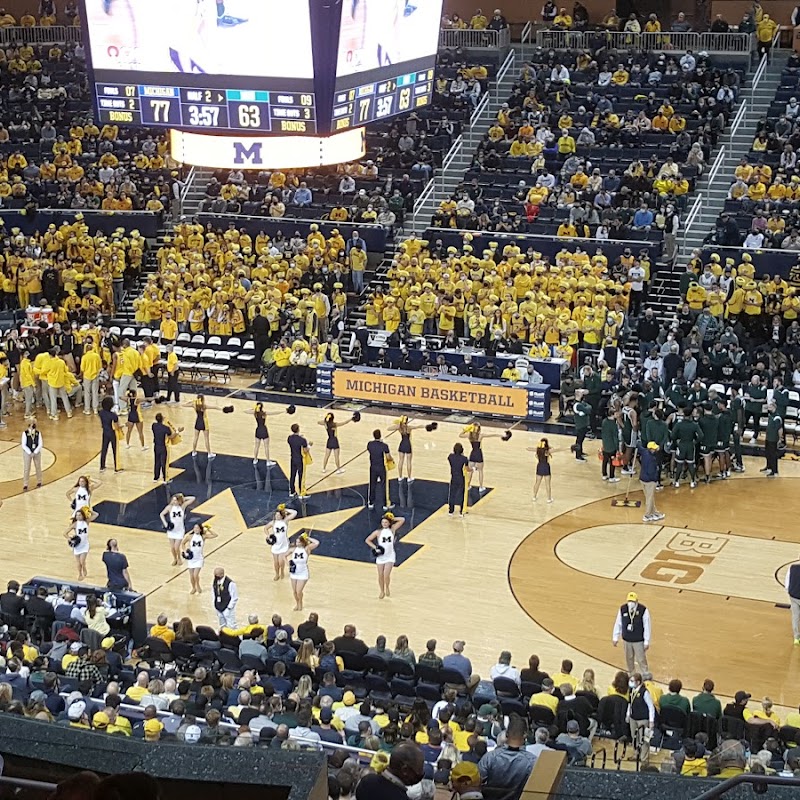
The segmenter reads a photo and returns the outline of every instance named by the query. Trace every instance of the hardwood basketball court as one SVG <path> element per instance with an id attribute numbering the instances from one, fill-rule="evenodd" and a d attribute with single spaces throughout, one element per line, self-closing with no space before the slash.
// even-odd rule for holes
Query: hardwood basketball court
<path id="1" fill-rule="evenodd" d="M 191 458 L 191 408 L 159 406 L 172 422 L 187 427 L 182 441 L 170 454 L 175 489 L 198 496 L 190 515 L 208 519 L 220 537 L 207 544 L 202 595 L 190 595 L 186 569 L 171 566 L 168 544 L 157 517 L 167 500 L 167 489 L 153 482 L 150 425 L 156 409 L 144 411 L 147 451 L 121 448 L 123 473 L 99 472 L 100 426 L 95 416 L 38 420 L 44 437 L 44 488 L 22 493 L 21 420 L 16 414 L 0 434 L 0 491 L 4 536 L 2 582 L 42 575 L 75 580 L 77 567 L 63 535 L 71 512 L 65 494 L 81 473 L 104 481 L 91 500 L 105 522 L 92 524 L 88 582 L 106 583 L 101 557 L 107 538 L 116 537 L 129 562 L 135 589 L 148 595 L 148 618 L 190 616 L 196 624 L 216 624 L 210 588 L 214 566 L 223 566 L 240 587 L 239 620 L 256 611 L 264 622 L 276 611 L 295 626 L 315 610 L 331 638 L 352 621 L 369 645 L 383 632 L 391 643 L 405 633 L 419 655 L 429 637 L 438 638 L 440 655 L 448 653 L 453 639 L 463 638 L 474 669 L 486 678 L 501 649 L 511 649 L 515 666 L 524 667 L 531 652 L 540 655 L 543 670 L 557 672 L 562 658 L 572 658 L 578 677 L 586 667 L 594 668 L 602 691 L 625 659 L 609 640 L 616 610 L 633 587 L 651 610 L 654 629 L 649 665 L 660 682 L 679 676 L 691 695 L 711 676 L 720 695 L 730 696 L 740 689 L 794 708 L 798 700 L 793 678 L 800 663 L 800 648 L 793 647 L 789 611 L 775 605 L 787 601 L 782 582 L 787 565 L 800 556 L 800 537 L 793 512 L 800 467 L 782 460 L 779 480 L 760 476 L 761 459 L 746 459 L 747 473 L 692 490 L 667 488 L 656 497 L 667 518 L 660 523 L 642 523 L 642 508 L 611 507 L 611 497 L 625 493 L 627 479 L 610 485 L 602 481 L 592 441 L 587 443 L 588 464 L 576 462 L 569 451 L 572 437 L 551 435 L 554 503 L 533 502 L 534 455 L 526 451 L 541 437 L 515 427 L 511 441 L 484 441 L 486 493 L 463 519 L 447 515 L 448 455 L 463 425 L 441 421 L 436 432 L 413 431 L 415 481 L 399 498 L 396 476 L 390 481 L 395 513 L 407 517 L 392 581 L 392 597 L 379 602 L 375 567 L 363 540 L 376 525 L 379 513 L 366 510 L 367 457 L 364 448 L 374 428 L 388 429 L 394 415 L 364 409 L 362 421 L 340 429 L 344 475 L 322 474 L 325 437 L 322 408 L 298 406 L 296 414 L 268 418 L 275 469 L 253 468 L 253 403 L 238 394 L 210 403 L 235 405 L 235 414 L 208 413 L 216 459 Z M 262 525 L 278 503 L 287 501 L 288 448 L 285 440 L 294 421 L 315 445 L 307 484 L 311 496 L 291 530 L 310 528 L 323 545 L 312 556 L 303 612 L 294 612 L 289 581 L 275 583 Z M 351 412 L 333 407 L 340 422 Z M 395 453 L 398 435 L 385 438 Z M 642 499 L 634 478 L 631 497 Z"/>

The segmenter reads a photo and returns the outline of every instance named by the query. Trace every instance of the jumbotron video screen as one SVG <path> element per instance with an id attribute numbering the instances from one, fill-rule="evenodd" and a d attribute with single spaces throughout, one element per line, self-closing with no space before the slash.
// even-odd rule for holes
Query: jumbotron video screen
<path id="1" fill-rule="evenodd" d="M 431 96 L 443 0 L 343 0 L 342 5 L 332 126 L 334 131 L 410 111 L 428 104 Z"/>
<path id="2" fill-rule="evenodd" d="M 206 132 L 321 134 L 340 131 L 426 106 L 430 101 L 443 0 L 81 0 L 81 12 L 100 122 L 134 126 L 158 126 Z M 319 119 L 317 109 L 333 106 L 332 118 Z M 322 99 L 315 93 L 315 84 L 324 86 Z M 334 97 L 330 97 L 332 76 L 336 75 Z"/>
<path id="3" fill-rule="evenodd" d="M 317 133 L 309 4 L 300 0 L 83 0 L 85 26 L 89 39 L 89 56 L 96 88 L 98 111 L 102 122 L 220 130 Z"/>

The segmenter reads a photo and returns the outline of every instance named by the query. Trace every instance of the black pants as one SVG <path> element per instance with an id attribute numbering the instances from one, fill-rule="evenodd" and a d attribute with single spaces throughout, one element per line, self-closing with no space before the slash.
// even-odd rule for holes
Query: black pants
<path id="1" fill-rule="evenodd" d="M 115 433 L 108 434 L 104 432 L 102 439 L 100 458 L 100 469 L 106 469 L 106 460 L 109 447 L 111 448 L 114 462 L 114 469 L 117 470 L 117 439 Z"/>
<path id="2" fill-rule="evenodd" d="M 583 457 L 583 444 L 587 434 L 588 428 L 584 428 L 580 430 L 576 430 L 575 455 L 576 459 Z"/>
<path id="3" fill-rule="evenodd" d="M 368 505 L 375 505 L 376 499 L 380 501 L 380 505 L 388 504 L 388 498 L 386 490 L 387 473 L 385 469 L 377 469 L 371 468 L 369 478 Z M 380 485 L 381 496 L 378 496 L 378 486 Z"/>
<path id="4" fill-rule="evenodd" d="M 254 338 L 255 352 L 255 362 L 256 370 L 260 370 L 264 353 L 269 345 L 269 336 L 259 336 Z"/>
<path id="5" fill-rule="evenodd" d="M 745 410 L 744 417 L 744 428 L 747 428 L 749 420 L 753 419 L 753 430 L 754 436 L 758 436 L 760 427 L 761 413 L 754 411 L 749 411 Z"/>
<path id="6" fill-rule="evenodd" d="M 766 468 L 776 474 L 778 473 L 778 442 L 767 440 L 765 443 Z"/>
<path id="7" fill-rule="evenodd" d="M 154 480 L 158 480 L 161 476 L 166 482 L 166 477 L 167 459 L 168 453 L 166 448 L 154 447 Z"/>
<path id="8" fill-rule="evenodd" d="M 455 506 L 461 507 L 462 512 L 465 510 L 462 504 L 464 503 L 465 483 L 463 479 L 460 481 L 451 481 L 449 488 L 449 500 L 448 505 L 449 509 L 449 513 L 454 513 Z"/>
<path id="9" fill-rule="evenodd" d="M 180 402 L 180 394 L 178 376 L 178 372 L 177 370 L 173 373 L 169 373 L 167 380 L 167 392 L 166 399 L 169 400 L 172 396 L 176 402 Z"/>
<path id="10" fill-rule="evenodd" d="M 290 464 L 290 490 L 293 495 L 303 491 L 303 483 L 304 465 L 302 461 L 292 460 Z"/>
<path id="11" fill-rule="evenodd" d="M 289 367 L 279 367 L 273 364 L 269 369 L 266 376 L 266 384 L 275 386 L 277 388 L 282 388 L 284 385 L 288 375 Z"/>
<path id="12" fill-rule="evenodd" d="M 603 477 L 615 478 L 615 466 L 613 462 L 613 459 L 617 453 L 612 453 L 603 451 L 602 472 Z"/>
<path id="13" fill-rule="evenodd" d="M 152 399 L 154 396 L 154 388 L 155 382 L 153 378 L 149 375 L 144 374 L 141 379 L 141 383 L 145 399 Z"/>

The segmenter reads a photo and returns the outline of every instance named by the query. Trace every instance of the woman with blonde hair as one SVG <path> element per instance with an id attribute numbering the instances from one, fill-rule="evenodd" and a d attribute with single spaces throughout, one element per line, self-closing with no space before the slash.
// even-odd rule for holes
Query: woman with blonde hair
<path id="1" fill-rule="evenodd" d="M 408 637 L 404 635 L 398 636 L 393 654 L 393 657 L 401 659 L 412 665 L 412 666 L 416 664 L 416 657 L 414 651 L 409 648 L 409 642 Z"/>
<path id="2" fill-rule="evenodd" d="M 476 421 L 465 427 L 459 437 L 468 439 L 471 446 L 471 451 L 469 456 L 470 480 L 471 486 L 472 476 L 477 473 L 479 481 L 479 493 L 483 494 L 487 491 L 484 485 L 484 458 L 482 450 L 482 443 L 484 439 L 493 438 L 500 438 L 506 441 L 511 438 L 511 432 L 507 431 L 503 434 L 483 434 L 481 426 L 479 422 Z"/>
<path id="3" fill-rule="evenodd" d="M 169 502 L 160 513 L 160 517 L 166 530 L 173 559 L 172 566 L 178 566 L 181 553 L 181 545 L 186 534 L 185 526 L 186 522 L 186 516 L 188 509 L 197 499 L 193 496 L 186 496 L 181 493 L 176 493 L 171 497 Z"/>
<path id="4" fill-rule="evenodd" d="M 312 640 L 307 638 L 302 642 L 295 658 L 295 662 L 306 666 L 313 670 L 319 666 L 319 660 Z"/>
<path id="5" fill-rule="evenodd" d="M 313 691 L 312 686 L 312 677 L 306 674 L 301 676 L 294 691 L 294 692 L 301 701 L 311 696 Z"/>
<path id="6" fill-rule="evenodd" d="M 89 523 L 97 519 L 98 513 L 94 511 L 88 506 L 83 506 L 75 511 L 71 522 L 64 534 L 73 552 L 78 568 L 78 582 L 87 577 L 86 559 L 90 549 L 89 536 Z"/>
<path id="7" fill-rule="evenodd" d="M 581 691 L 594 694 L 596 696 L 598 695 L 595 682 L 595 673 L 593 669 L 588 668 L 584 670 L 582 678 L 578 686 L 578 691 Z"/>
<path id="8" fill-rule="evenodd" d="M 781 728 L 781 719 L 773 710 L 773 701 L 766 695 L 761 701 L 762 708 L 753 712 L 753 717 L 769 721 L 777 728 Z"/>
<path id="9" fill-rule="evenodd" d="M 266 541 L 270 546 L 273 560 L 274 574 L 273 581 L 279 581 L 284 577 L 289 546 L 289 524 L 297 515 L 297 511 L 286 507 L 286 503 L 280 503 L 277 508 L 272 521 L 265 526 Z"/>
<path id="10" fill-rule="evenodd" d="M 402 415 L 389 428 L 389 433 L 396 431 L 400 433 L 401 440 L 398 446 L 398 479 L 402 480 L 404 469 L 406 473 L 406 478 L 409 483 L 415 479 L 412 476 L 412 456 L 411 431 L 425 427 L 423 424 L 416 425 L 412 425 L 408 416 Z"/>

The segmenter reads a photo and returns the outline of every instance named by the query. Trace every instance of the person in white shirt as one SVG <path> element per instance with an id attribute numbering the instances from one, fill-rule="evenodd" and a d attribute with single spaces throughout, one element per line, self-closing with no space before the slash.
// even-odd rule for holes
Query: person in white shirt
<path id="1" fill-rule="evenodd" d="M 38 431 L 37 426 L 35 421 L 30 421 L 28 426 L 21 436 L 21 447 L 23 455 L 23 491 L 27 491 L 29 483 L 31 464 L 35 467 L 37 482 L 37 488 L 42 486 L 41 454 L 43 445 L 42 433 Z"/>
<path id="2" fill-rule="evenodd" d="M 551 82 L 559 81 L 565 84 L 570 84 L 570 74 L 568 69 L 563 65 L 556 63 L 551 71 Z"/>
<path id="3" fill-rule="evenodd" d="M 499 656 L 498 663 L 493 666 L 490 671 L 490 677 L 494 680 L 501 677 L 512 680 L 519 685 L 521 680 L 519 671 L 515 667 L 511 666 L 511 653 L 508 651 L 502 651 Z"/>
<path id="4" fill-rule="evenodd" d="M 760 232 L 751 230 L 746 237 L 742 246 L 747 249 L 759 249 L 763 246 L 764 240 L 764 235 Z"/>
<path id="5" fill-rule="evenodd" d="M 551 190 L 555 187 L 556 181 L 555 177 L 551 172 L 550 174 L 545 166 L 542 173 L 538 177 L 536 181 L 536 185 Z"/>

